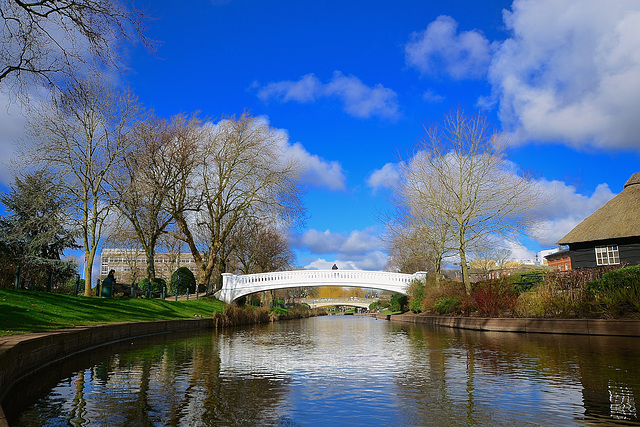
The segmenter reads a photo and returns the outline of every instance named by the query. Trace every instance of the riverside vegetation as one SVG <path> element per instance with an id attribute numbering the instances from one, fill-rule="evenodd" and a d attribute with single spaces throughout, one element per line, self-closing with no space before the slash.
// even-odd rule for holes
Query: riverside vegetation
<path id="1" fill-rule="evenodd" d="M 617 268 L 607 267 L 583 270 L 543 272 L 537 275 L 513 275 L 477 283 L 472 288 L 471 293 L 467 295 L 464 286 L 458 282 L 440 282 L 437 286 L 432 279 L 425 282 L 416 281 L 410 286 L 408 303 L 404 308 L 419 313 L 489 317 L 582 318 L 640 318 L 640 265 Z"/>

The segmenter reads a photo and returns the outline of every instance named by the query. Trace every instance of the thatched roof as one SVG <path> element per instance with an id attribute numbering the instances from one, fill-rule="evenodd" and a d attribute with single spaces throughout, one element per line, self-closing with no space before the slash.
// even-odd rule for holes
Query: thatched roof
<path id="1" fill-rule="evenodd" d="M 574 243 L 640 236 L 640 172 L 632 175 L 625 185 L 623 191 L 616 196 L 595 212 L 580 223 L 557 243 L 563 245 Z"/>

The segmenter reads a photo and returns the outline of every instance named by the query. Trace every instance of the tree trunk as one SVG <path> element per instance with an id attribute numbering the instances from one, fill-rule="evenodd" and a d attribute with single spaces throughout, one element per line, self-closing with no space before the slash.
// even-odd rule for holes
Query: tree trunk
<path id="1" fill-rule="evenodd" d="M 461 248 L 460 251 L 460 255 L 463 283 L 465 286 L 466 293 L 469 297 L 471 294 L 471 285 L 469 273 L 469 270 L 467 266 L 466 254 L 463 248 Z"/>

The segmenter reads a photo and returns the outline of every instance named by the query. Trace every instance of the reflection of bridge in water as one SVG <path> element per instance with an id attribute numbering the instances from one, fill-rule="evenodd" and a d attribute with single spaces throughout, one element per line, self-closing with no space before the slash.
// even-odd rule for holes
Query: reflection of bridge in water
<path id="1" fill-rule="evenodd" d="M 408 274 L 378 271 L 348 270 L 300 270 L 242 275 L 235 275 L 228 273 L 223 273 L 223 287 L 214 295 L 219 299 L 225 302 L 230 303 L 243 296 L 258 292 L 278 289 L 302 287 L 322 287 L 326 286 L 355 287 L 383 290 L 399 293 L 406 294 L 408 285 L 414 280 L 424 278 L 427 273 L 419 272 L 412 274 Z"/>
<path id="2" fill-rule="evenodd" d="M 375 302 L 379 301 L 379 298 L 366 298 L 350 297 L 348 298 L 329 298 L 307 299 L 301 299 L 300 302 L 308 304 L 310 308 L 318 308 L 330 306 L 348 306 L 364 308 L 368 309 L 370 305 Z"/>

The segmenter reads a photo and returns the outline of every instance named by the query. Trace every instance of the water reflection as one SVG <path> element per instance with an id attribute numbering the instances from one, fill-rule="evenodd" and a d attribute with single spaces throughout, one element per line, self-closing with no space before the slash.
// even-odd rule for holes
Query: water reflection
<path id="1" fill-rule="evenodd" d="M 627 338 L 495 333 L 408 326 L 366 318 L 334 316 L 262 325 L 233 330 L 155 338 L 117 345 L 79 357 L 38 375 L 37 380 L 27 381 L 3 406 L 12 425 L 85 425 L 97 423 L 112 425 L 316 425 L 324 424 L 383 425 L 553 425 L 638 424 L 637 404 L 640 387 L 640 340 Z"/>

